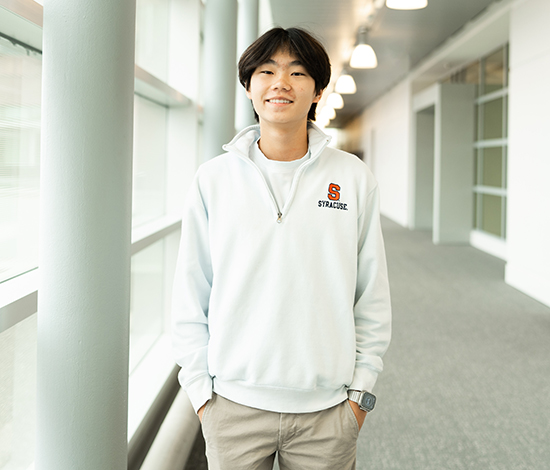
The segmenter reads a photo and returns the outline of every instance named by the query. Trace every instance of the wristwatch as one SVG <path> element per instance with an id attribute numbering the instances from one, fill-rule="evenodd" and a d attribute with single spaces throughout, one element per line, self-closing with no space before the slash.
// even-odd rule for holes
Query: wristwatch
<path id="1" fill-rule="evenodd" d="M 348 397 L 350 401 L 356 402 L 361 410 L 369 412 L 373 410 L 375 405 L 376 399 L 375 395 L 372 394 L 367 391 L 348 390 Z"/>

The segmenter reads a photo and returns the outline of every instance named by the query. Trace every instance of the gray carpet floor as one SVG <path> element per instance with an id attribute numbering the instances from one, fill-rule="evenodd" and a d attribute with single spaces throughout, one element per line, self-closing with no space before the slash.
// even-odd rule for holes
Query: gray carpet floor
<path id="1" fill-rule="evenodd" d="M 429 233 L 408 230 L 383 218 L 394 315 L 393 340 L 385 359 L 385 370 L 380 376 L 375 390 L 378 400 L 376 408 L 367 418 L 358 442 L 357 470 L 550 470 L 550 309 L 504 283 L 504 262 L 468 246 L 434 246 Z M 199 442 L 186 470 L 206 469 L 203 455 L 204 449 Z"/>
<path id="2" fill-rule="evenodd" d="M 385 357 L 385 370 L 380 376 L 375 392 L 379 398 L 375 411 L 369 417 L 359 437 L 357 470 L 439 470 L 444 469 L 471 470 L 550 470 L 550 309 L 504 283 L 504 262 L 468 246 L 433 246 L 430 233 L 409 231 L 385 219 L 383 223 L 391 285 L 394 320 L 392 344 Z"/>

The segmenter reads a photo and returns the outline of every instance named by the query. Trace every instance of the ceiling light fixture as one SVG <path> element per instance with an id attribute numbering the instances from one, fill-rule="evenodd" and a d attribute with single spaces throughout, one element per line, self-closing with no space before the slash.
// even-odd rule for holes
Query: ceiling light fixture
<path id="1" fill-rule="evenodd" d="M 326 104 L 334 109 L 342 109 L 344 105 L 344 102 L 342 96 L 338 93 L 334 92 L 329 94 L 327 100 L 326 99 Z"/>
<path id="2" fill-rule="evenodd" d="M 345 70 L 343 70 L 342 73 L 338 79 L 335 86 L 335 92 L 342 94 L 354 94 L 357 90 L 355 82 L 352 76 Z"/>
<path id="3" fill-rule="evenodd" d="M 334 109 L 327 105 L 321 109 L 320 113 L 320 117 L 323 119 L 328 119 L 329 121 L 335 118 L 336 117 L 336 113 Z"/>
<path id="4" fill-rule="evenodd" d="M 354 49 L 350 61 L 350 67 L 358 69 L 367 69 L 376 68 L 378 64 L 376 55 L 372 47 L 367 42 L 366 37 L 367 33 L 367 28 L 361 28 L 358 33 L 358 37 L 357 44 Z"/>
<path id="5" fill-rule="evenodd" d="M 328 118 L 318 116 L 315 122 L 315 123 L 318 127 L 323 129 L 329 125 L 330 121 Z"/>
<path id="6" fill-rule="evenodd" d="M 386 5 L 388 8 L 400 10 L 413 10 L 425 8 L 428 4 L 428 0 L 386 0 Z"/>

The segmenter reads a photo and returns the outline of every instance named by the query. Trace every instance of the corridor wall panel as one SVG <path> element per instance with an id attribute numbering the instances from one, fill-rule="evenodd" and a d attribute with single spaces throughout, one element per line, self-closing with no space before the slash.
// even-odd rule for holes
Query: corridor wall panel
<path id="1" fill-rule="evenodd" d="M 550 238 L 550 186 L 547 179 L 550 174 L 550 142 L 548 130 L 550 126 L 550 88 L 547 81 L 550 76 L 550 33 L 546 19 L 550 17 L 550 3 L 545 0 L 527 0 L 516 5 L 512 11 L 510 38 L 510 79 L 508 200 L 508 263 L 506 269 L 506 282 L 549 306 L 550 304 L 550 250 L 548 242 Z"/>
<path id="2" fill-rule="evenodd" d="M 363 147 L 366 151 L 367 159 L 379 184 L 381 193 L 381 213 L 385 216 L 404 226 L 408 226 L 409 162 L 410 120 L 410 103 L 411 99 L 409 81 L 405 79 L 364 112 L 363 117 L 364 142 Z"/>

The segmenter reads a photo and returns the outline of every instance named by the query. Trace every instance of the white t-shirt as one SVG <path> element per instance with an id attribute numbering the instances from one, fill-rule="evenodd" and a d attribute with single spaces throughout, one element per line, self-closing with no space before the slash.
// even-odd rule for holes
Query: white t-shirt
<path id="1" fill-rule="evenodd" d="M 270 190 L 274 197 L 279 209 L 282 210 L 288 198 L 291 189 L 292 183 L 296 169 L 305 161 L 310 158 L 310 150 L 300 159 L 289 161 L 281 161 L 268 159 L 259 148 L 257 140 L 250 147 L 249 155 L 251 159 L 258 167 L 261 171 L 268 185 Z"/>

